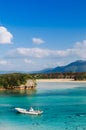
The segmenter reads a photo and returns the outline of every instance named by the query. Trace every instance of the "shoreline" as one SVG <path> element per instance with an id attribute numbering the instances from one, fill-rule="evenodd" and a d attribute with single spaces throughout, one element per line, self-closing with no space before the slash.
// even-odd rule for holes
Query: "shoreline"
<path id="1" fill-rule="evenodd" d="M 36 79 L 36 82 L 69 82 L 73 83 L 71 82 L 76 83 L 86 83 L 86 80 L 82 81 L 77 80 L 76 82 L 74 79 Z"/>
<path id="2" fill-rule="evenodd" d="M 55 82 L 60 83 L 86 83 L 86 80 L 82 81 L 77 80 L 76 82 L 74 79 L 36 79 L 37 84 L 38 83 L 43 82 L 48 83 L 46 82 L 53 83 Z M 11 90 L 32 90 L 32 88 L 26 89 L 22 88 L 24 89 L 19 88 L 11 89 L 0 88 L 0 91 Z M 71 88 L 70 86 L 66 86 L 65 88 Z M 65 87 L 60 87 L 62 86 L 58 87 L 59 88 L 63 88 Z"/>

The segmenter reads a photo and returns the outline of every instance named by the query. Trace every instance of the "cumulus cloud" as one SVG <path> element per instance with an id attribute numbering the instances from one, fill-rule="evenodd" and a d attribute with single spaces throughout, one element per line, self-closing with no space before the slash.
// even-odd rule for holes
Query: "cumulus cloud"
<path id="1" fill-rule="evenodd" d="M 30 56 L 28 57 L 41 58 L 49 55 L 49 50 L 45 49 L 47 50 L 44 49 L 36 48 L 18 48 L 14 50 L 12 50 L 9 52 L 8 52 L 7 56 L 10 57 L 27 57 Z"/>
<path id="2" fill-rule="evenodd" d="M 48 49 L 34 48 L 18 48 L 17 50 L 19 54 L 23 55 L 30 56 L 38 58 L 47 57 L 64 57 L 69 55 L 72 54 L 73 50 L 72 49 L 62 50 L 54 50 Z"/>
<path id="3" fill-rule="evenodd" d="M 36 37 L 32 38 L 32 42 L 39 45 L 45 43 L 45 41 L 44 40 L 40 38 L 34 38 Z"/>
<path id="4" fill-rule="evenodd" d="M 34 62 L 33 61 L 28 59 L 24 59 L 24 62 L 28 64 L 34 64 Z"/>
<path id="5" fill-rule="evenodd" d="M 22 51 L 25 52 L 24 54 L 28 56 L 31 56 L 31 57 L 42 58 L 43 57 L 49 56 L 50 55 L 49 50 L 46 49 L 40 49 L 40 48 L 27 48 L 26 50 L 25 48 L 22 48 Z M 19 51 L 21 51 L 21 48 L 19 48 Z M 25 51 L 26 51 L 26 52 Z"/>
<path id="6" fill-rule="evenodd" d="M 81 41 L 83 42 L 76 42 L 76 43 L 73 49 L 72 48 L 73 53 L 81 58 L 86 59 L 86 40 Z"/>
<path id="7" fill-rule="evenodd" d="M 0 44 L 11 44 L 12 42 L 13 35 L 7 30 L 8 29 L 2 26 L 0 26 Z"/>
<path id="8" fill-rule="evenodd" d="M 6 62 L 8 61 L 2 60 L 0 62 L 0 68 L 3 69 L 3 65 L 7 65 L 8 68 L 14 70 L 14 69 L 17 70 L 21 69 L 22 70 L 30 70 L 28 71 L 39 70 L 45 68 L 50 68 L 58 66 L 65 65 L 75 60 L 82 59 L 86 59 L 86 40 L 84 40 L 80 42 L 76 42 L 72 48 L 64 49 L 66 50 L 53 49 L 55 50 L 50 49 L 34 48 L 17 48 L 13 50 L 10 50 L 7 55 L 3 57 L 5 58 L 8 59 L 9 63 Z"/>
<path id="9" fill-rule="evenodd" d="M 0 60 L 0 65 L 7 65 L 7 61 L 5 60 Z"/>
<path id="10" fill-rule="evenodd" d="M 48 49 L 34 48 L 18 48 L 14 50 L 11 50 L 8 55 L 9 56 L 15 57 L 20 56 L 18 57 L 22 56 L 23 57 L 24 56 L 25 57 L 29 56 L 30 57 L 40 58 L 52 56 L 50 57 L 54 56 L 52 57 L 61 56 L 59 57 L 67 56 L 69 54 L 70 50 L 65 51 L 63 50 L 52 50 Z"/>
<path id="11" fill-rule="evenodd" d="M 68 49 L 64 50 L 56 50 L 48 49 L 34 48 L 18 48 L 9 52 L 8 56 L 11 57 L 11 56 L 16 57 L 26 57 L 41 58 L 56 57 L 62 58 L 63 57 L 76 57 L 84 59 L 86 58 L 86 40 L 81 41 L 83 42 L 76 42 L 73 48 Z"/>

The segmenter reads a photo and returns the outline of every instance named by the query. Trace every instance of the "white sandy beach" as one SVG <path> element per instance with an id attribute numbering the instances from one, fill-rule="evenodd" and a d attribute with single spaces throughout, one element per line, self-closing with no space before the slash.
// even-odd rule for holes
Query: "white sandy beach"
<path id="1" fill-rule="evenodd" d="M 47 83 L 48 81 L 49 83 L 56 83 L 57 82 L 57 83 L 80 83 L 81 84 L 82 83 L 83 84 L 83 83 L 86 83 L 86 81 L 76 81 L 74 79 L 37 79 L 37 83 L 41 83 L 44 82 Z M 65 86 L 63 85 L 52 86 L 52 85 L 47 86 L 48 89 L 51 89 L 51 88 L 54 89 L 55 87 L 56 89 L 67 89 L 67 88 L 75 88 L 75 87 L 79 87 L 78 85 L 69 85 L 69 84 L 68 85 L 67 84 Z M 42 89 L 45 89 L 46 88 L 46 85 L 42 86 L 41 85 L 37 87 L 40 87 L 41 86 Z M 80 87 L 81 87 L 81 86 Z"/>
<path id="2" fill-rule="evenodd" d="M 40 82 L 73 82 L 78 83 L 76 82 L 81 83 L 86 83 L 86 79 L 85 81 L 76 81 L 73 79 L 38 79 L 35 81 Z"/>

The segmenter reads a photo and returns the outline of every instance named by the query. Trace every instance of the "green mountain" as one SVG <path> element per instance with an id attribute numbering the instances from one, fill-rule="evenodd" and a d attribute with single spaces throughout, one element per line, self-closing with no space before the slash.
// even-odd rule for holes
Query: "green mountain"
<path id="1" fill-rule="evenodd" d="M 38 72 L 39 73 L 51 73 L 62 72 L 60 73 L 67 72 L 86 72 L 86 61 L 80 60 L 73 62 L 65 66 L 59 66 L 55 68 L 50 69 L 46 69 Z"/>
<path id="2" fill-rule="evenodd" d="M 69 72 L 86 72 L 86 60 L 79 60 L 74 62 L 73 62 L 65 66 L 58 66 L 54 68 L 49 68 L 42 70 L 38 71 L 28 72 L 29 71 L 25 72 L 19 71 L 20 73 L 53 73 L 60 72 L 58 73 Z M 0 74 L 13 73 L 18 72 L 18 71 L 0 71 Z"/>

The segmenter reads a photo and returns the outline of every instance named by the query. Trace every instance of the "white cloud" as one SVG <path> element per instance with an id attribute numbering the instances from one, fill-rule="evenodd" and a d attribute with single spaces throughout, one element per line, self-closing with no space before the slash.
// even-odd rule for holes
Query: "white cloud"
<path id="1" fill-rule="evenodd" d="M 24 62 L 28 64 L 34 64 L 34 62 L 32 60 L 24 59 Z"/>
<path id="2" fill-rule="evenodd" d="M 7 30 L 8 29 L 2 26 L 0 26 L 0 44 L 11 44 L 12 42 L 13 35 Z"/>
<path id="3" fill-rule="evenodd" d="M 84 40 L 80 42 L 76 42 L 74 46 L 71 48 L 64 50 L 60 50 L 58 49 L 54 50 L 50 49 L 34 48 L 17 48 L 13 50 L 12 50 L 3 58 L 10 58 L 8 64 L 6 61 L 2 60 L 0 62 L 0 68 L 3 69 L 3 65 L 6 65 L 7 63 L 7 67 L 4 68 L 8 69 L 6 68 L 13 70 L 27 70 L 31 71 L 36 70 L 40 70 L 46 68 L 52 68 L 58 66 L 65 65 L 73 61 L 82 59 L 86 59 L 86 40 Z M 12 64 L 9 64 L 10 63 Z"/>
<path id="4" fill-rule="evenodd" d="M 8 57 L 19 57 L 17 58 L 21 57 L 21 58 L 23 57 L 28 58 L 26 57 L 30 58 L 28 57 L 39 58 L 50 58 L 48 57 L 53 58 L 53 57 L 58 58 L 63 58 L 72 57 L 76 58 L 74 57 L 85 59 L 86 57 L 86 40 L 81 41 L 83 42 L 76 42 L 73 48 L 68 49 L 64 50 L 56 50 L 48 49 L 34 48 L 18 48 L 14 50 L 11 50 L 8 55 Z"/>
<path id="5" fill-rule="evenodd" d="M 9 52 L 8 53 L 8 57 L 29 57 L 40 58 L 45 57 L 50 55 L 49 50 L 45 49 L 35 48 L 18 48 L 14 50 L 12 50 Z"/>
<path id="6" fill-rule="evenodd" d="M 53 57 L 58 57 L 56 56 L 61 57 L 67 56 L 70 52 L 70 50 L 69 49 L 65 51 L 63 50 L 52 50 L 48 49 L 34 48 L 16 48 L 18 49 L 12 50 L 8 53 L 8 56 L 13 57 L 29 57 L 27 56 L 37 58 L 50 57 L 50 56 Z"/>
<path id="7" fill-rule="evenodd" d="M 0 60 L 0 65 L 7 65 L 9 63 L 5 60 Z"/>
<path id="8" fill-rule="evenodd" d="M 86 59 L 86 40 L 81 41 L 83 42 L 76 42 L 76 43 L 73 49 L 72 48 L 73 53 L 81 58 Z"/>
<path id="9" fill-rule="evenodd" d="M 39 45 L 45 43 L 45 41 L 40 38 L 32 38 L 32 42 Z"/>
<path id="10" fill-rule="evenodd" d="M 62 50 L 52 50 L 48 49 L 34 48 L 17 48 L 17 53 L 24 56 L 29 56 L 38 58 L 49 57 L 49 56 L 54 57 L 64 57 L 69 55 L 72 54 L 73 50 L 72 49 Z"/>
<path id="11" fill-rule="evenodd" d="M 48 49 L 34 48 L 18 48 L 14 51 L 12 51 L 11 50 L 11 55 L 13 55 L 18 54 L 16 55 L 27 56 L 39 58 L 46 57 L 52 56 L 50 57 L 55 56 L 62 56 L 60 57 L 67 56 L 70 52 L 70 50 L 69 49 L 65 51 L 63 50 L 52 50 Z M 12 54 L 12 53 L 13 52 L 16 54 Z"/>

